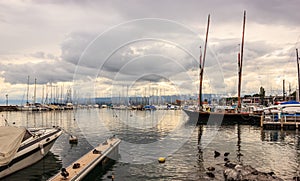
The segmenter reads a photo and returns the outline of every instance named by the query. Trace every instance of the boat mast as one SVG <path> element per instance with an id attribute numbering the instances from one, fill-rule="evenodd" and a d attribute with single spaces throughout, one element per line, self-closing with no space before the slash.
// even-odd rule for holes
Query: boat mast
<path id="1" fill-rule="evenodd" d="M 296 49 L 297 64 L 298 76 L 298 98 L 300 98 L 300 75 L 299 66 L 299 62 L 298 49 Z"/>
<path id="2" fill-rule="evenodd" d="M 202 91 L 203 75 L 205 62 L 206 54 L 207 45 L 208 35 L 209 29 L 210 19 L 210 15 L 209 13 L 208 18 L 207 26 L 206 35 L 204 50 L 203 59 L 202 61 L 202 54 L 201 54 L 200 55 L 200 76 L 199 93 L 199 112 L 202 108 Z M 201 48 L 200 46 L 200 53 L 201 53 Z"/>
<path id="3" fill-rule="evenodd" d="M 246 18 L 246 11 L 244 11 L 243 27 L 242 38 L 241 50 L 240 54 L 241 53 L 239 57 L 238 58 L 238 79 L 239 77 L 238 86 L 238 108 L 240 112 L 241 104 L 241 97 L 240 99 L 241 85 L 242 73 L 243 57 L 244 41 L 245 26 Z"/>
<path id="4" fill-rule="evenodd" d="M 35 81 L 34 94 L 34 98 L 33 103 L 35 106 L 36 100 L 36 79 L 35 77 Z"/>
<path id="5" fill-rule="evenodd" d="M 29 75 L 28 75 L 27 88 L 27 103 L 26 101 L 27 105 L 29 105 L 29 101 L 28 97 L 29 91 Z"/>

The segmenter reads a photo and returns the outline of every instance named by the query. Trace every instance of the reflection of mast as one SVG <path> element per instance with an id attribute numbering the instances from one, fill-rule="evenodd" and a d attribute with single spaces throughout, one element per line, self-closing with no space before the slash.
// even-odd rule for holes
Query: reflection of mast
<path id="1" fill-rule="evenodd" d="M 241 151 L 241 131 L 240 124 L 237 124 L 237 140 L 238 138 L 237 143 L 237 160 L 240 164 L 241 162 L 240 157 L 242 156 Z"/>
<path id="2" fill-rule="evenodd" d="M 203 172 L 204 168 L 203 163 L 204 161 L 203 156 L 203 152 L 201 148 L 201 140 L 203 132 L 203 125 L 198 125 L 198 164 L 201 172 L 202 170 Z"/>
<path id="3" fill-rule="evenodd" d="M 297 153 L 296 158 L 297 167 L 295 168 L 299 168 L 300 164 L 300 151 L 299 153 L 300 147 L 300 135 L 298 134 L 294 136 L 298 138 L 296 139 L 295 137 L 296 141 L 296 149 L 299 151 L 296 151 L 296 155 Z M 300 177 L 300 175 L 299 171 L 297 171 L 297 175 L 296 176 Z"/>
<path id="4" fill-rule="evenodd" d="M 244 11 L 243 27 L 242 38 L 241 51 L 238 57 L 238 79 L 239 77 L 238 84 L 238 108 L 240 112 L 241 106 L 241 97 L 240 99 L 241 85 L 242 73 L 243 57 L 244 41 L 245 26 L 246 16 L 246 11 Z"/>
<path id="5" fill-rule="evenodd" d="M 203 61 L 202 59 L 202 55 L 201 46 L 200 49 L 201 52 L 200 57 L 200 72 L 199 76 L 200 80 L 199 87 L 199 112 L 202 108 L 202 90 L 203 76 L 205 61 L 206 56 L 206 52 L 208 36 L 209 27 L 210 19 L 210 15 L 208 15 L 207 29 L 206 34 L 205 44 L 204 48 Z"/>

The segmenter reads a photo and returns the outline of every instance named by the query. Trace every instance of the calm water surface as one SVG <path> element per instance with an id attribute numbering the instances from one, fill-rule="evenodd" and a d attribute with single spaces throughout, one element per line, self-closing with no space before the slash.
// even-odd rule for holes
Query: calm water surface
<path id="1" fill-rule="evenodd" d="M 123 140 L 120 146 L 121 157 L 118 161 L 112 162 L 104 168 L 96 168 L 86 180 L 112 180 L 107 177 L 114 172 L 115 180 L 210 180 L 206 175 L 206 168 L 210 166 L 216 167 L 215 180 L 223 180 L 224 156 L 214 158 L 214 151 L 225 152 L 231 152 L 228 157 L 231 162 L 238 162 L 251 165 L 261 171 L 274 171 L 276 175 L 286 180 L 290 180 L 300 172 L 300 134 L 296 131 L 264 131 L 259 127 L 243 125 L 223 126 L 219 127 L 210 125 L 195 126 L 193 120 L 189 120 L 186 114 L 182 111 L 155 111 L 151 112 L 114 110 L 108 109 L 80 109 L 72 111 L 37 112 L 1 112 L 2 119 L 1 126 L 4 122 L 2 118 L 6 118 L 11 125 L 14 121 L 17 126 L 33 127 L 58 125 L 62 127 L 65 131 L 55 143 L 50 152 L 43 160 L 32 166 L 3 179 L 8 181 L 15 180 L 46 180 L 58 172 L 61 167 L 66 167 L 81 156 L 110 136 L 116 135 Z M 69 145 L 68 140 L 70 134 L 75 135 L 79 138 L 79 143 L 75 145 Z M 157 157 L 166 156 L 166 163 L 158 164 Z"/>

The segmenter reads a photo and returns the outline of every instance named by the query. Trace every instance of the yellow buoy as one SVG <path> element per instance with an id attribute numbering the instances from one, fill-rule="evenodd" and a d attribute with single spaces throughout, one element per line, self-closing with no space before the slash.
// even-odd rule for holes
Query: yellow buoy
<path id="1" fill-rule="evenodd" d="M 165 158 L 163 157 L 159 157 L 158 160 L 159 163 L 165 163 Z"/>

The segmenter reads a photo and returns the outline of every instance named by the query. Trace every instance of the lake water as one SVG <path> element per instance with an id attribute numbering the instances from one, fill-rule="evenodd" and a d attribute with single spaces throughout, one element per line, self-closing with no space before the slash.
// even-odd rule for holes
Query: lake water
<path id="1" fill-rule="evenodd" d="M 273 171 L 278 176 L 285 180 L 290 180 L 300 172 L 300 135 L 298 131 L 267 131 L 255 126 L 242 125 L 222 126 L 203 125 L 195 126 L 195 122 L 189 118 L 182 110 L 170 111 L 159 110 L 155 111 L 133 111 L 102 109 L 79 109 L 70 111 L 36 112 L 0 112 L 2 118 L 0 125 L 4 124 L 5 117 L 11 125 L 14 121 L 16 126 L 36 127 L 57 125 L 63 128 L 64 132 L 55 143 L 50 152 L 45 158 L 36 164 L 3 179 L 8 181 L 15 180 L 46 180 L 58 172 L 61 167 L 66 167 L 81 156 L 110 136 L 115 135 L 123 140 L 119 147 L 120 159 L 109 164 L 104 168 L 96 168 L 86 180 L 112 180 L 107 177 L 113 173 L 116 180 L 124 181 L 129 180 L 211 180 L 206 174 L 206 168 L 212 166 L 216 168 L 215 175 L 215 180 L 223 180 L 224 156 L 214 158 L 214 151 L 225 152 L 230 152 L 228 159 L 232 162 L 241 163 L 252 166 L 260 171 L 268 172 Z M 78 136 L 79 141 L 78 145 L 70 145 L 68 141 L 70 134 Z M 166 157 L 166 162 L 162 165 L 156 160 L 160 157 Z"/>

